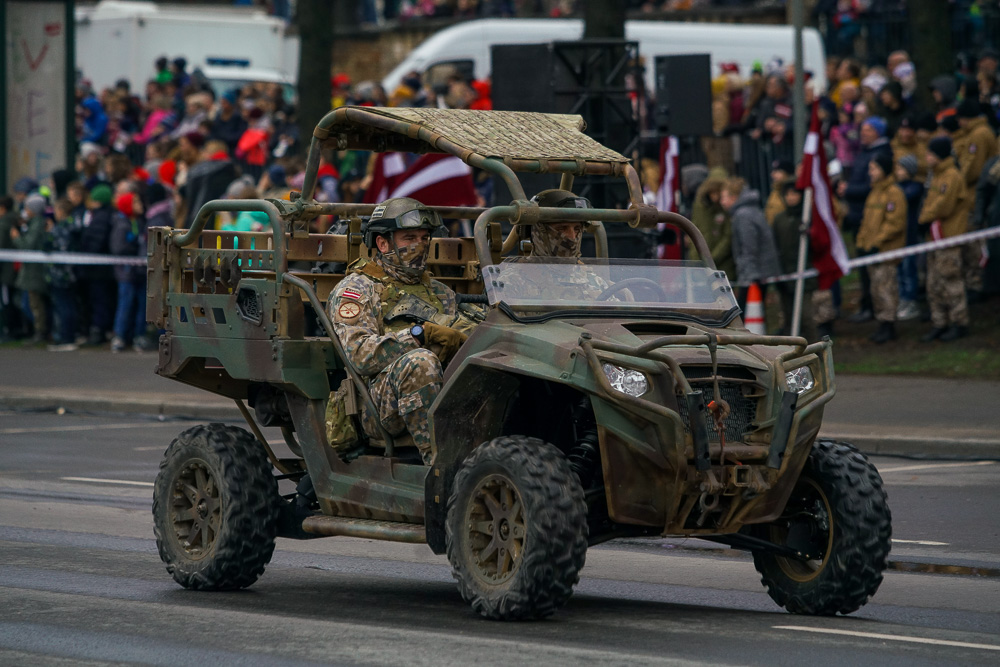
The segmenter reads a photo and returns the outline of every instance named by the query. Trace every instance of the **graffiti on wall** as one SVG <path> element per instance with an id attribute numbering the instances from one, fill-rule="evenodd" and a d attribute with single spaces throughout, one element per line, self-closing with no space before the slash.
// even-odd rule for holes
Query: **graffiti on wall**
<path id="1" fill-rule="evenodd" d="M 66 124 L 65 119 L 66 97 L 66 41 L 65 8 L 62 3 L 35 3 L 12 1 L 5 3 L 7 15 L 5 41 L 6 55 L 7 135 L 5 143 L 8 186 L 24 175 L 40 180 L 55 170 L 65 167 Z"/>

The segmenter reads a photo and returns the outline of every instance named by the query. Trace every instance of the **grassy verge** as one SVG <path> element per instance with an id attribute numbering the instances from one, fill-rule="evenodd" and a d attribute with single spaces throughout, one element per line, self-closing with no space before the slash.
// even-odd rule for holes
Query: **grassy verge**
<path id="1" fill-rule="evenodd" d="M 922 343 L 919 339 L 932 328 L 931 323 L 917 319 L 896 323 L 898 339 L 882 345 L 872 344 L 867 338 L 877 329 L 877 323 L 849 324 L 843 318 L 835 324 L 834 351 L 835 369 L 837 373 L 906 375 L 993 380 L 1000 380 L 1000 296 L 970 307 L 970 336 L 948 343 Z M 848 306 L 843 313 L 850 314 L 856 310 Z"/>

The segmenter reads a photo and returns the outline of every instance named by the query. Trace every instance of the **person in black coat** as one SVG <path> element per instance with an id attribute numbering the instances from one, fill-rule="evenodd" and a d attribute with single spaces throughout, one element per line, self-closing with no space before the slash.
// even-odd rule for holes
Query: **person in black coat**
<path id="1" fill-rule="evenodd" d="M 104 342 L 111 327 L 114 312 L 116 285 L 111 267 L 107 265 L 84 266 L 78 267 L 78 281 L 85 282 L 90 306 L 90 324 L 88 344 L 99 345 Z M 112 226 L 113 210 L 111 206 L 112 193 L 109 185 L 99 183 L 90 193 L 87 204 L 88 211 L 84 218 L 78 246 L 81 253 L 109 255 L 110 251 L 110 241 Z"/>

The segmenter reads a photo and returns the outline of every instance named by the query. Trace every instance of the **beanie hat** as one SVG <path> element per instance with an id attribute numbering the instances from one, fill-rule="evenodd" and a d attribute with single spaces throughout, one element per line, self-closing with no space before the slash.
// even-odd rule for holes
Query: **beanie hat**
<path id="1" fill-rule="evenodd" d="M 86 159 L 92 155 L 100 156 L 102 152 L 100 146 L 93 142 L 85 141 L 80 144 L 79 152 L 82 158 Z"/>
<path id="2" fill-rule="evenodd" d="M 950 134 L 956 132 L 959 128 L 957 115 L 953 113 L 941 119 L 940 125 L 944 130 Z"/>
<path id="3" fill-rule="evenodd" d="M 908 154 L 900 157 L 897 163 L 902 168 L 911 176 L 915 176 L 920 166 L 916 157 Z"/>
<path id="4" fill-rule="evenodd" d="M 877 151 L 871 161 L 877 164 L 878 166 L 885 175 L 891 175 L 893 171 L 893 158 L 890 152 L 884 151 Z"/>
<path id="5" fill-rule="evenodd" d="M 13 192 L 20 194 L 27 194 L 38 188 L 38 184 L 36 180 L 26 176 L 18 179 L 13 186 Z"/>
<path id="6" fill-rule="evenodd" d="M 109 185 L 103 183 L 95 186 L 91 191 L 89 196 L 91 200 L 102 205 L 110 205 L 112 198 L 112 191 Z"/>
<path id="7" fill-rule="evenodd" d="M 164 200 L 168 198 L 169 194 L 166 188 L 161 183 L 154 183 L 146 189 L 145 198 L 147 207 Z"/>
<path id="8" fill-rule="evenodd" d="M 924 130 L 928 132 L 935 132 L 937 129 L 937 121 L 934 114 L 927 112 L 917 117 L 915 127 L 919 130 Z"/>
<path id="9" fill-rule="evenodd" d="M 24 209 L 32 216 L 38 216 L 43 215 L 47 204 L 45 198 L 38 194 L 32 194 L 27 197 L 24 202 Z"/>
<path id="10" fill-rule="evenodd" d="M 862 126 L 867 125 L 871 126 L 877 133 L 879 137 L 885 136 L 887 127 L 885 120 L 877 116 L 871 116 L 862 123 Z"/>
<path id="11" fill-rule="evenodd" d="M 157 170 L 160 181 L 170 186 L 174 186 L 177 168 L 176 166 L 176 162 L 172 160 L 167 160 L 162 163 Z"/>
<path id="12" fill-rule="evenodd" d="M 134 216 L 134 194 L 130 192 L 126 192 L 119 196 L 116 201 L 116 208 L 124 215 L 130 218 Z"/>
<path id="13" fill-rule="evenodd" d="M 966 98 L 957 106 L 957 114 L 959 118 L 974 118 L 982 114 L 980 102 L 970 98 Z"/>
<path id="14" fill-rule="evenodd" d="M 205 137 L 201 133 L 196 131 L 186 133 L 182 137 L 187 140 L 193 147 L 197 149 L 201 149 L 204 145 L 205 141 Z"/>
<path id="15" fill-rule="evenodd" d="M 940 159 L 945 159 L 951 156 L 952 152 L 952 143 L 949 137 L 934 137 L 928 144 L 928 150 L 936 155 Z"/>

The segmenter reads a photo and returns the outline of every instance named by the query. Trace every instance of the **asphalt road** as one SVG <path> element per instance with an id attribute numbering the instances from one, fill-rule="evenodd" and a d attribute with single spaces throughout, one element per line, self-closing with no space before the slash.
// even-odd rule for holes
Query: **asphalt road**
<path id="1" fill-rule="evenodd" d="M 161 454 L 172 437 L 191 423 L 138 418 L 0 412 L 0 664 L 239 664 L 714 664 L 875 664 L 900 665 L 997 663 L 1000 654 L 1000 578 L 888 572 L 880 590 L 868 605 L 850 617 L 818 618 L 787 615 L 766 596 L 750 561 L 741 553 L 713 548 L 697 540 L 615 542 L 590 549 L 577 593 L 563 611 L 543 622 L 506 624 L 480 620 L 459 598 L 446 560 L 422 546 L 337 538 L 300 542 L 281 539 L 265 575 L 250 589 L 236 593 L 199 593 L 182 590 L 170 579 L 156 553 L 150 517 L 151 488 Z M 1000 538 L 993 508 L 1000 502 L 999 463 L 967 461 L 941 464 L 881 457 L 874 462 L 883 472 L 894 516 L 893 558 L 1000 564 Z"/>

